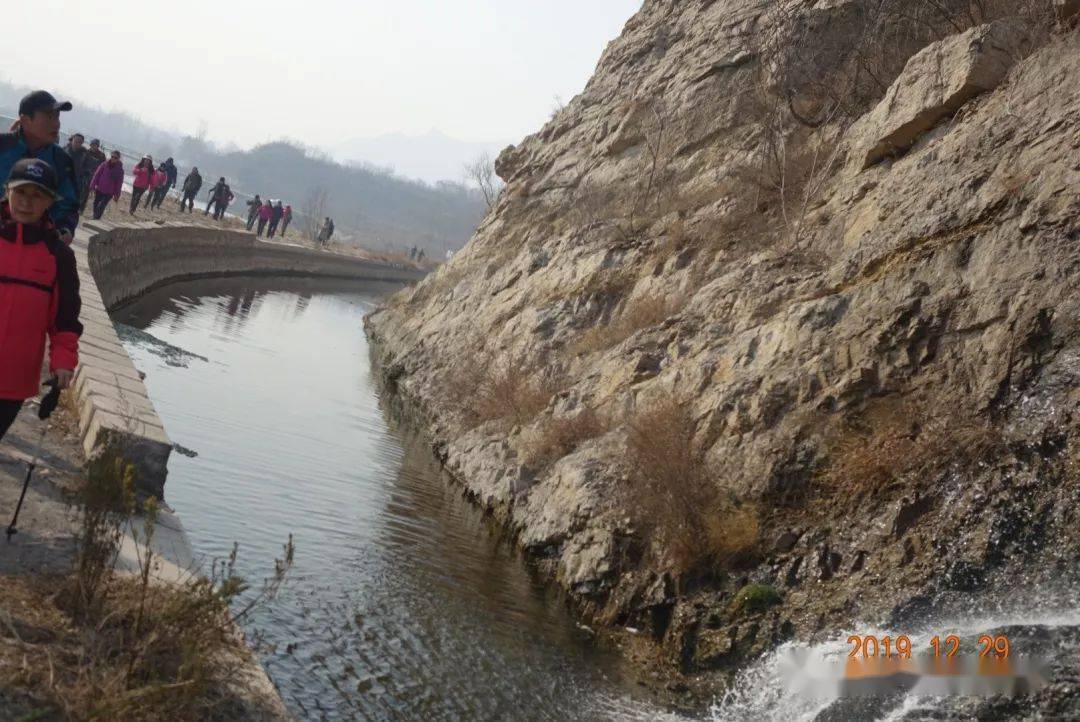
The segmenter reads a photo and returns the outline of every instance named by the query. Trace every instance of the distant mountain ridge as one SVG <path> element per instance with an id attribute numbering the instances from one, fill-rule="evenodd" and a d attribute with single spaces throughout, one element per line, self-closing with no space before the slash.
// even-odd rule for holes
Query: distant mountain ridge
<path id="1" fill-rule="evenodd" d="M 423 135 L 411 135 L 400 133 L 391 133 L 368 138 L 355 138 L 341 142 L 328 149 L 328 153 L 339 162 L 346 163 L 360 162 L 389 170 L 396 175 L 422 180 L 429 183 L 463 180 L 464 164 L 472 161 L 485 151 L 493 159 L 509 142 L 464 141 L 453 138 L 435 128 Z"/>

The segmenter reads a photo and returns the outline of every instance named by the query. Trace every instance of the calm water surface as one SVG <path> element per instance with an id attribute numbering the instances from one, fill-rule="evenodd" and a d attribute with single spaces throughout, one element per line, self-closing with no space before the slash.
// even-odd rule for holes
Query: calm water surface
<path id="1" fill-rule="evenodd" d="M 530 720 L 654 719 L 665 715 L 650 704 L 609 654 L 598 651 L 495 531 L 440 475 L 427 448 L 387 421 L 375 387 L 361 320 L 379 294 L 372 290 L 299 282 L 231 280 L 186 283 L 161 289 L 116 314 L 128 347 L 173 441 L 198 455 L 172 454 L 165 500 L 181 514 L 196 554 L 205 560 L 224 557 L 238 540 L 241 572 L 252 581 L 265 578 L 289 533 L 294 534 L 297 564 L 283 595 L 249 623 L 275 648 L 264 653 L 264 663 L 292 711 L 301 719 Z"/>

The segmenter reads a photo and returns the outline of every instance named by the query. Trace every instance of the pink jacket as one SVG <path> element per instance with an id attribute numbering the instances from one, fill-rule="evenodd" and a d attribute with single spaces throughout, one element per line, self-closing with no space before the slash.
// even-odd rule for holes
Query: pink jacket
<path id="1" fill-rule="evenodd" d="M 258 215 L 261 220 L 270 220 L 272 213 L 272 207 L 267 204 L 263 204 L 259 209 Z"/>
<path id="2" fill-rule="evenodd" d="M 166 184 L 168 179 L 167 173 L 159 169 L 155 171 L 152 177 L 152 187 L 156 189 Z"/>
<path id="3" fill-rule="evenodd" d="M 146 189 L 150 187 L 154 170 L 142 165 L 138 165 L 133 170 L 133 187 L 137 189 Z"/>

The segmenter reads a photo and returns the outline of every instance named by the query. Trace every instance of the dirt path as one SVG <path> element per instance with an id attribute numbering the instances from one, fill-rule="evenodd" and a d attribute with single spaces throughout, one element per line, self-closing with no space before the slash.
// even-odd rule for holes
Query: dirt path
<path id="1" fill-rule="evenodd" d="M 74 552 L 74 539 L 77 526 L 73 498 L 81 483 L 83 455 L 76 431 L 74 419 L 66 409 L 59 407 L 48 422 L 41 422 L 37 417 L 37 401 L 28 401 L 13 426 L 0 444 L 0 512 L 5 530 L 18 500 L 28 464 L 35 456 L 43 428 L 45 432 L 41 446 L 42 452 L 32 478 L 19 518 L 18 531 L 9 542 L 0 537 L 0 574 L 30 575 L 66 572 L 70 567 Z"/>

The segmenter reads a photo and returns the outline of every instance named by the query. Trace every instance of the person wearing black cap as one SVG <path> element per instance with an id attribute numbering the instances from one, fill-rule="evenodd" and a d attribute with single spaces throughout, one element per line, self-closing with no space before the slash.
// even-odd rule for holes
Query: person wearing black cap
<path id="1" fill-rule="evenodd" d="M 90 184 L 99 166 L 107 161 L 106 156 L 100 145 L 100 140 L 92 139 L 86 152 L 80 176 L 80 215 L 84 212 L 90 193 Z"/>
<path id="2" fill-rule="evenodd" d="M 81 303 L 74 252 L 62 241 L 48 210 L 62 198 L 57 174 L 48 163 L 36 158 L 16 160 L 7 178 L 4 198 L 0 203 L 0 349 L 0 439 L 6 433 L 26 399 L 38 395 L 46 338 L 49 346 L 49 368 L 61 388 L 69 388 L 78 364 L 79 337 L 83 329 L 79 319 Z"/>
<path id="3" fill-rule="evenodd" d="M 71 157 L 58 145 L 60 125 L 60 113 L 72 109 L 71 102 L 59 102 L 50 93 L 38 89 L 20 100 L 18 126 L 13 132 L 0 134 L 0 178 L 7 178 L 15 163 L 24 158 L 37 158 L 48 163 L 55 173 L 57 180 L 57 191 L 60 197 L 48 212 L 66 244 L 70 242 L 79 218 L 79 183 Z"/>

